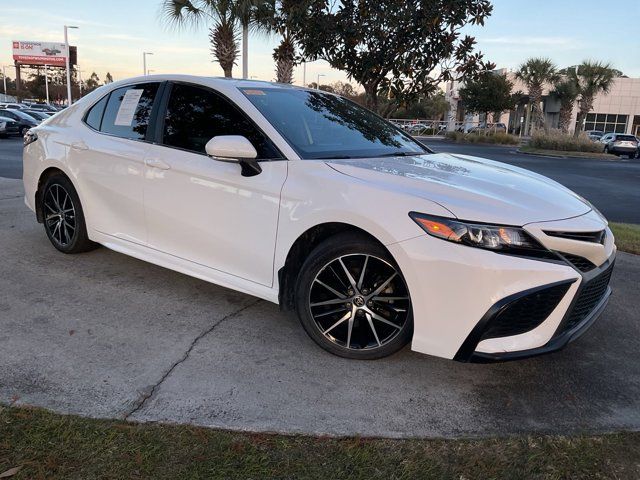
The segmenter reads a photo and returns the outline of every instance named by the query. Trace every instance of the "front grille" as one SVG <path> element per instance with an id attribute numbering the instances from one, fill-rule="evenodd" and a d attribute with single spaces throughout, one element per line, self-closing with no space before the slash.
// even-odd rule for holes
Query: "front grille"
<path id="1" fill-rule="evenodd" d="M 562 256 L 568 261 L 576 268 L 582 272 L 589 272 L 597 266 L 587 259 L 583 257 L 566 253 L 561 253 Z"/>
<path id="2" fill-rule="evenodd" d="M 604 271 L 584 285 L 579 294 L 577 299 L 574 304 L 573 308 L 566 321 L 561 327 L 562 331 L 566 331 L 572 329 L 588 316 L 597 305 L 601 301 L 607 290 L 613 269 L 613 264 Z"/>
<path id="3" fill-rule="evenodd" d="M 604 240 L 606 235 L 605 229 L 600 231 L 590 232 L 576 232 L 554 231 L 544 231 L 545 234 L 549 236 L 574 240 L 587 242 L 604 244 Z"/>
<path id="4" fill-rule="evenodd" d="M 490 323 L 482 336 L 482 340 L 489 338 L 497 338 L 521 334 L 531 330 L 539 326 L 548 317 L 565 295 L 571 283 L 565 283 L 543 289 L 517 299 L 503 307 Z"/>

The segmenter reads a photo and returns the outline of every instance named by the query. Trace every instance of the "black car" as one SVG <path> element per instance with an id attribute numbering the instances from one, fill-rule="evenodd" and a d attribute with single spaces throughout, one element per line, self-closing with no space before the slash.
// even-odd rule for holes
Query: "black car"
<path id="1" fill-rule="evenodd" d="M 19 135 L 19 124 L 14 120 L 10 118 L 0 115 L 0 137 L 7 137 L 11 135 Z"/>
<path id="2" fill-rule="evenodd" d="M 43 121 L 47 119 L 52 115 L 47 112 L 30 109 L 25 109 L 20 111 L 27 114 L 35 118 L 36 120 Z"/>
<path id="3" fill-rule="evenodd" d="M 22 136 L 31 128 L 37 126 L 40 122 L 40 120 L 37 120 L 33 117 L 19 110 L 2 109 L 0 112 L 0 116 L 5 117 L 12 119 L 18 123 L 19 134 Z"/>

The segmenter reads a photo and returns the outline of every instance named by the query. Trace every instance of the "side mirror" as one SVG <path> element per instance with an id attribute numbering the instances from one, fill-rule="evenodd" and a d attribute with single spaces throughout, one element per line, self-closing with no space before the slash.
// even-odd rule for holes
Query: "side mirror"
<path id="1" fill-rule="evenodd" d="M 260 165 L 255 159 L 257 156 L 257 152 L 251 143 L 246 137 L 237 135 L 222 135 L 214 137 L 206 143 L 205 150 L 208 155 L 217 160 L 229 162 L 238 162 L 241 167 L 241 174 L 248 177 L 257 175 L 262 172 Z"/>

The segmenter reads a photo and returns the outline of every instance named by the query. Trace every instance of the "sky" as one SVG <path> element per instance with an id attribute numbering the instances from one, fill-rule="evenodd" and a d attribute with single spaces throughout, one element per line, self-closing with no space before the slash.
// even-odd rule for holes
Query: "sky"
<path id="1" fill-rule="evenodd" d="M 142 74 L 142 51 L 154 52 L 146 59 L 151 73 L 180 73 L 202 75 L 223 75 L 218 63 L 213 63 L 206 28 L 195 30 L 176 30 L 163 23 L 159 10 L 160 0 L 31 0 L 27 2 L 0 0 L 0 65 L 12 65 L 11 40 L 50 41 L 63 42 L 63 25 L 77 25 L 79 29 L 70 31 L 70 44 L 78 46 L 78 63 L 85 79 L 95 71 L 102 80 L 108 70 L 116 80 Z M 477 39 L 477 49 L 500 68 L 515 69 L 529 56 L 547 56 L 561 67 L 576 64 L 588 58 L 609 62 L 629 77 L 640 77 L 640 0 L 617 0 L 607 3 L 595 0 L 493 0 L 494 11 L 482 27 L 470 26 L 464 30 Z M 263 80 L 273 80 L 275 74 L 271 54 L 278 41 L 276 36 L 251 35 L 249 45 L 249 76 Z M 331 69 L 324 60 L 307 63 L 307 84 L 321 76 L 321 84 L 348 80 L 344 73 Z M 301 84 L 303 79 L 302 66 L 294 71 L 294 83 Z M 241 62 L 240 58 L 233 76 L 241 76 Z M 14 77 L 13 69 L 7 68 L 7 76 Z"/>

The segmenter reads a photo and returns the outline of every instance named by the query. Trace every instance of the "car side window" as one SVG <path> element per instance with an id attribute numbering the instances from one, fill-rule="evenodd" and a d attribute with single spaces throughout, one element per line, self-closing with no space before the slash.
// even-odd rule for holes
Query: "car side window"
<path id="1" fill-rule="evenodd" d="M 0 111 L 0 116 L 4 116 L 15 120 L 19 120 L 18 119 L 17 115 L 16 115 L 11 112 L 7 110 L 2 110 L 4 111 Z"/>
<path id="2" fill-rule="evenodd" d="M 243 135 L 252 143 L 258 154 L 257 159 L 270 159 L 283 158 L 269 139 L 253 125 L 239 109 L 225 98 L 208 89 L 191 85 L 179 84 L 173 84 L 164 120 L 163 145 L 180 148 L 200 153 L 205 153 L 205 146 L 208 141 L 215 136 L 226 135 Z"/>
<path id="3" fill-rule="evenodd" d="M 91 127 L 96 130 L 100 130 L 102 119 L 109 95 L 105 95 L 99 102 L 97 102 L 94 106 L 90 108 L 86 115 L 85 119 L 85 123 Z"/>
<path id="4" fill-rule="evenodd" d="M 126 86 L 112 91 L 107 101 L 100 128 L 101 132 L 127 139 L 141 140 L 145 139 L 154 102 L 160 83 L 145 83 L 143 84 Z"/>

